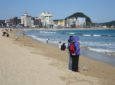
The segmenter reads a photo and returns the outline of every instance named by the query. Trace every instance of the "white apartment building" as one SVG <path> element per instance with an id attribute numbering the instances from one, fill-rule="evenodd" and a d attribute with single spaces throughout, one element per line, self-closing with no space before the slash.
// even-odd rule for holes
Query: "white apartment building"
<path id="1" fill-rule="evenodd" d="M 77 27 L 82 28 L 86 27 L 86 18 L 84 17 L 78 17 L 77 20 L 74 16 L 73 18 L 66 19 L 65 24 L 65 26 L 69 28 L 70 27 Z"/>
<path id="2" fill-rule="evenodd" d="M 32 27 L 31 18 L 33 17 L 29 16 L 28 17 L 28 13 L 24 13 L 23 17 L 22 15 L 21 18 L 21 24 L 25 27 Z"/>
<path id="3" fill-rule="evenodd" d="M 84 17 L 78 17 L 77 19 L 76 26 L 79 27 L 83 28 L 86 27 L 86 18 Z"/>
<path id="4" fill-rule="evenodd" d="M 74 16 L 73 18 L 70 18 L 66 20 L 66 25 L 65 23 L 66 27 L 71 28 L 72 26 L 76 27 L 76 24 L 77 20 Z"/>
<path id="5" fill-rule="evenodd" d="M 41 22 L 43 27 L 44 27 L 52 28 L 53 26 L 53 22 L 54 24 L 53 19 L 53 18 L 51 14 L 47 12 L 42 12 L 40 15 Z"/>

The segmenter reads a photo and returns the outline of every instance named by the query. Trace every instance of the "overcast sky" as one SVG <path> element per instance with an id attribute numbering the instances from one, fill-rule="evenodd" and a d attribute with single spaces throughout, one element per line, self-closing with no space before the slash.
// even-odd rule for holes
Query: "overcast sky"
<path id="1" fill-rule="evenodd" d="M 50 12 L 53 16 L 54 19 L 63 19 L 68 16 L 74 13 L 78 12 L 82 12 L 88 16 L 90 17 L 93 22 L 106 22 L 110 21 L 115 20 L 115 0 L 0 0 L 0 19 L 7 19 L 17 16 L 20 18 L 24 13 L 26 11 L 28 12 L 30 16 L 37 17 L 39 17 L 41 12 L 43 11 Z"/>

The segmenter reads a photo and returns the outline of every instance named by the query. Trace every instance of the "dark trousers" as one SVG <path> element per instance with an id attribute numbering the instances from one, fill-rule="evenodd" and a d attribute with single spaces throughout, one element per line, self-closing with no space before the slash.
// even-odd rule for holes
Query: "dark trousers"
<path id="1" fill-rule="evenodd" d="M 75 55 L 77 56 L 72 56 L 72 71 L 74 71 L 78 72 L 79 65 L 78 67 L 79 61 L 79 55 Z"/>

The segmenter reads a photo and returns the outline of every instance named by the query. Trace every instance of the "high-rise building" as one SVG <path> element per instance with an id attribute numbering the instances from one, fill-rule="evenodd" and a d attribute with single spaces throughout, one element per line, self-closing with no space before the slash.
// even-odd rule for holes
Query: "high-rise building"
<path id="1" fill-rule="evenodd" d="M 14 17 L 13 20 L 14 20 L 13 25 L 15 25 L 15 27 L 18 23 L 18 17 Z"/>
<path id="2" fill-rule="evenodd" d="M 32 27 L 32 22 L 31 24 L 32 17 L 27 15 L 29 14 L 28 13 L 24 13 L 23 17 L 22 15 L 21 18 L 21 24 L 25 27 Z"/>
<path id="3" fill-rule="evenodd" d="M 54 23 L 53 20 L 53 18 L 51 14 L 47 12 L 42 12 L 40 15 L 40 17 L 42 24 L 43 27 L 52 28 Z"/>

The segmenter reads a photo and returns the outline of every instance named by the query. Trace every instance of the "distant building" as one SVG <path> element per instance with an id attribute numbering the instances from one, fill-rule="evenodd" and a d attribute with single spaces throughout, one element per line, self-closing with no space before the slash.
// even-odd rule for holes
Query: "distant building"
<path id="1" fill-rule="evenodd" d="M 75 28 L 76 26 L 77 19 L 75 18 L 68 18 L 70 19 L 66 19 L 65 27 L 66 26 L 68 28 Z"/>
<path id="2" fill-rule="evenodd" d="M 70 28 L 71 27 L 70 24 L 70 19 L 65 19 L 65 26 L 66 28 Z"/>
<path id="3" fill-rule="evenodd" d="M 5 20 L 0 20 L 0 27 L 6 27 Z"/>
<path id="4" fill-rule="evenodd" d="M 65 27 L 70 28 L 82 28 L 86 27 L 86 19 L 83 17 L 78 17 L 77 20 L 74 16 L 73 18 L 69 18 L 65 20 Z"/>
<path id="5" fill-rule="evenodd" d="M 60 27 L 59 28 L 65 27 L 65 20 L 64 19 L 60 19 L 58 20 L 54 20 L 54 27 L 56 28 Z"/>
<path id="6" fill-rule="evenodd" d="M 18 17 L 14 17 L 13 20 L 14 21 L 13 24 L 14 25 L 16 26 L 18 23 Z"/>
<path id="7" fill-rule="evenodd" d="M 16 27 L 18 24 L 18 17 L 13 17 L 15 18 L 11 18 L 7 20 L 5 20 L 5 26 L 8 27 Z"/>
<path id="8" fill-rule="evenodd" d="M 9 24 L 9 20 L 5 20 L 6 27 L 7 27 L 11 26 Z"/>
<path id="9" fill-rule="evenodd" d="M 77 19 L 74 17 L 75 18 L 71 18 L 70 21 L 70 26 L 71 28 L 75 28 L 76 26 Z"/>
<path id="10" fill-rule="evenodd" d="M 53 20 L 54 24 L 54 26 L 55 28 L 58 24 L 58 20 Z"/>
<path id="11" fill-rule="evenodd" d="M 29 14 L 28 13 L 24 13 L 23 17 L 22 15 L 21 18 L 21 25 L 23 25 L 25 27 L 32 27 L 32 22 L 31 24 L 32 17 L 27 15 Z"/>
<path id="12" fill-rule="evenodd" d="M 60 19 L 59 21 L 58 19 L 58 25 L 62 26 L 63 28 L 65 25 L 65 20 L 64 19 Z"/>
<path id="13" fill-rule="evenodd" d="M 41 19 L 37 17 L 33 17 L 35 18 L 32 18 L 32 27 L 41 27 L 42 26 Z"/>
<path id="14" fill-rule="evenodd" d="M 78 17 L 77 19 L 76 26 L 81 28 L 85 28 L 86 26 L 86 18 L 84 17 Z"/>
<path id="15" fill-rule="evenodd" d="M 51 14 L 47 12 L 42 12 L 40 15 L 41 22 L 43 27 L 52 28 L 54 23 L 53 20 L 53 18 Z"/>
<path id="16" fill-rule="evenodd" d="M 105 26 L 102 26 L 103 28 L 107 28 L 106 24 Z"/>
<path id="17" fill-rule="evenodd" d="M 18 23 L 18 17 L 13 17 L 15 18 L 10 18 L 9 21 L 10 22 L 6 22 L 10 25 L 9 26 L 17 27 L 16 26 Z"/>

